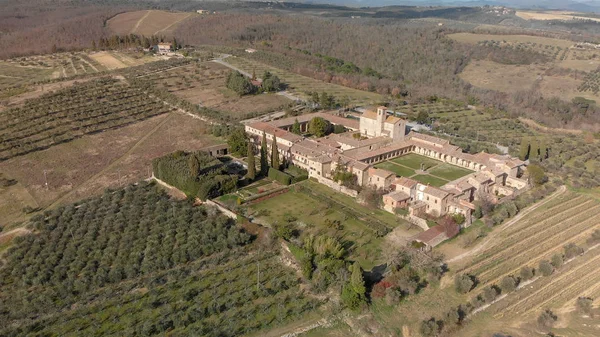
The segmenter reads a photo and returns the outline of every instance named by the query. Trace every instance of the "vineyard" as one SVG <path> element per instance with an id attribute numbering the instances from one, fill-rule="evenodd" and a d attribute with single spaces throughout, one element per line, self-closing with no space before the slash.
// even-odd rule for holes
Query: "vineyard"
<path id="1" fill-rule="evenodd" d="M 596 96 L 600 91 L 600 73 L 597 69 L 596 71 L 590 72 L 586 75 L 583 81 L 579 86 L 577 89 L 580 92 L 588 92 L 592 93 Z"/>
<path id="2" fill-rule="evenodd" d="M 383 97 L 379 94 L 350 88 L 339 85 L 324 82 L 297 74 L 284 70 L 275 68 L 259 62 L 239 57 L 227 57 L 224 61 L 250 74 L 254 72 L 259 76 L 267 70 L 280 77 L 284 83 L 289 84 L 289 89 L 301 95 L 311 92 L 326 93 L 333 96 L 337 99 L 347 97 L 350 104 L 367 104 L 381 101 Z"/>
<path id="3" fill-rule="evenodd" d="M 555 254 L 561 255 L 566 245 L 573 244 L 584 248 L 593 231 L 600 228 L 600 202 L 590 197 L 570 192 L 564 192 L 518 222 L 503 225 L 496 237 L 487 244 L 485 250 L 474 257 L 472 263 L 460 270 L 459 273 L 473 275 L 478 279 L 478 288 L 482 289 L 487 286 L 497 284 L 508 275 L 518 276 L 522 267 L 526 266 L 537 269 L 542 260 L 551 260 Z M 600 267 L 598 251 L 592 248 L 582 256 L 576 257 L 553 275 L 536 280 L 532 287 L 528 286 L 516 294 L 510 294 L 492 306 L 492 311 L 497 314 L 515 316 L 525 314 L 548 306 L 559 307 L 573 301 L 579 296 L 597 294 L 600 287 Z"/>
<path id="4" fill-rule="evenodd" d="M 69 141 L 83 135 L 118 127 L 171 111 L 173 109 L 158 100 L 150 97 L 139 88 L 134 87 L 112 78 L 103 78 L 72 86 L 70 88 L 45 94 L 38 98 L 27 101 L 24 106 L 5 110 L 0 113 L 0 160 L 47 148 L 53 145 Z"/>
<path id="5" fill-rule="evenodd" d="M 35 233 L 15 240 L 16 245 L 8 250 L 5 263 L 0 268 L 0 335 L 8 336 L 36 334 L 70 336 L 91 335 L 163 335 L 168 331 L 178 335 L 235 336 L 284 322 L 317 307 L 318 302 L 301 294 L 296 273 L 281 266 L 277 253 L 267 250 L 255 251 L 250 244 L 250 236 L 237 228 L 232 220 L 209 209 L 192 205 L 186 201 L 174 201 L 151 184 L 132 186 L 51 211 L 34 218 Z"/>

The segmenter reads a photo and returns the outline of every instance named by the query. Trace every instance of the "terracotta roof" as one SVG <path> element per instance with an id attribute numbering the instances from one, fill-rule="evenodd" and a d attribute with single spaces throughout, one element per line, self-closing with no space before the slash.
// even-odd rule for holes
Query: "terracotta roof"
<path id="1" fill-rule="evenodd" d="M 408 178 L 404 177 L 400 177 L 395 180 L 393 184 L 399 186 L 403 186 L 412 189 L 418 182 L 415 180 Z"/>
<path id="2" fill-rule="evenodd" d="M 431 186 L 427 186 L 423 191 L 424 194 L 428 194 L 435 197 L 442 199 L 448 196 L 449 194 L 448 192 L 438 188 Z"/>
<path id="3" fill-rule="evenodd" d="M 387 170 L 376 168 L 370 168 L 369 171 L 369 175 L 373 176 L 377 176 L 385 179 L 389 178 L 391 176 L 395 177 L 395 173 L 392 172 Z"/>
<path id="4" fill-rule="evenodd" d="M 292 142 L 298 142 L 304 139 L 303 137 L 295 134 L 291 132 L 278 128 L 268 123 L 264 122 L 257 122 L 246 125 L 249 127 L 259 130 L 271 135 L 275 135 L 278 138 L 286 140 Z"/>
<path id="5" fill-rule="evenodd" d="M 290 126 L 294 124 L 297 119 L 299 123 L 309 122 L 312 118 L 319 117 L 323 118 L 333 124 L 343 125 L 347 128 L 353 129 L 355 130 L 359 129 L 359 120 L 350 118 L 347 118 L 323 112 L 319 112 L 317 113 L 313 113 L 290 117 L 277 120 L 269 122 L 272 126 L 277 127 L 281 127 Z"/>
<path id="6" fill-rule="evenodd" d="M 397 123 L 397 122 L 402 120 L 403 119 L 394 116 L 390 116 L 386 118 L 385 122 L 388 123 L 394 124 Z"/>
<path id="7" fill-rule="evenodd" d="M 403 192 L 399 191 L 394 191 L 383 196 L 384 198 L 386 197 L 391 199 L 395 201 L 403 201 L 411 198 L 410 197 L 410 196 Z"/>
<path id="8" fill-rule="evenodd" d="M 360 116 L 362 117 L 370 119 L 377 119 L 377 111 L 367 110 Z"/>
<path id="9" fill-rule="evenodd" d="M 438 226 L 433 227 L 417 235 L 416 240 L 428 244 L 441 235 L 442 235 L 446 236 L 445 229 L 444 231 L 443 227 L 438 225 Z"/>
<path id="10" fill-rule="evenodd" d="M 350 150 L 345 152 L 345 154 L 361 161 L 366 159 L 397 150 L 400 150 L 412 146 L 412 143 L 405 141 L 398 141 L 377 149 L 371 150 L 367 148 L 359 148 Z"/>

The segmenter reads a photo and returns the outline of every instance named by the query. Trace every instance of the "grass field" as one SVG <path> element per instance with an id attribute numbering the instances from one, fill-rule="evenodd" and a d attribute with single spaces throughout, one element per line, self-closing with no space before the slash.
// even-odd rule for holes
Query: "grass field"
<path id="1" fill-rule="evenodd" d="M 144 10 L 119 14 L 107 21 L 107 26 L 113 33 L 121 35 L 134 34 L 148 36 L 157 35 L 170 36 L 181 22 L 195 14 L 188 12 L 172 12 L 153 10 Z"/>
<path id="2" fill-rule="evenodd" d="M 569 21 L 573 21 L 574 19 L 587 20 L 599 22 L 600 19 L 592 17 L 586 16 L 585 13 L 579 14 L 575 16 L 573 15 L 574 13 L 570 11 L 516 11 L 516 15 L 521 18 L 527 20 L 552 20 Z"/>
<path id="3" fill-rule="evenodd" d="M 100 193 L 107 187 L 116 187 L 148 178 L 151 173 L 151 159 L 178 150 L 196 150 L 219 143 L 218 139 L 204 133 L 207 127 L 205 122 L 178 113 L 172 113 L 155 117 L 132 125 L 87 136 L 40 151 L 13 158 L 0 163 L 0 171 L 5 177 L 18 180 L 19 184 L 5 189 L 0 189 L 0 218 L 6 221 L 0 225 L 4 226 L 11 219 L 22 219 L 24 216 L 21 209 L 26 206 L 46 207 L 56 203 L 64 204 Z M 48 182 L 48 189 L 45 188 L 44 171 Z"/>
<path id="4" fill-rule="evenodd" d="M 436 165 L 440 164 L 440 162 L 430 158 L 415 154 L 410 154 L 393 159 L 392 162 L 398 164 L 408 167 L 415 170 L 421 169 L 421 165 L 423 164 L 423 168 L 426 170 Z"/>
<path id="5" fill-rule="evenodd" d="M 431 175 L 416 175 L 411 177 L 411 179 L 413 179 L 427 185 L 435 186 L 436 187 L 440 187 L 448 183 L 450 181 L 442 179 L 441 179 Z"/>
<path id="6" fill-rule="evenodd" d="M 541 65 L 506 65 L 497 63 L 492 61 L 483 60 L 471 61 L 468 66 L 458 75 L 464 80 L 477 87 L 511 93 L 519 91 L 529 90 L 544 72 L 549 67 Z"/>
<path id="7" fill-rule="evenodd" d="M 205 62 L 198 64 L 194 63 L 186 66 L 175 68 L 162 72 L 150 75 L 149 78 L 160 87 L 192 103 L 197 104 L 226 113 L 235 118 L 242 119 L 248 114 L 274 111 L 282 109 L 291 102 L 288 98 L 273 93 L 253 95 L 239 96 L 225 86 L 226 78 L 229 73 L 230 69 L 220 64 L 212 62 Z"/>
<path id="8" fill-rule="evenodd" d="M 459 178 L 474 172 L 473 171 L 456 166 L 450 164 L 444 163 L 445 164 L 438 165 L 432 168 L 428 171 L 431 175 L 452 181 Z"/>
<path id="9" fill-rule="evenodd" d="M 545 75 L 545 72 L 552 66 L 548 65 L 505 65 L 489 61 L 476 61 L 470 63 L 463 71 L 460 75 L 461 78 L 475 86 L 487 89 L 510 93 L 529 90 L 537 83 L 540 91 L 546 98 L 559 97 L 569 101 L 575 97 L 583 97 L 597 101 L 600 100 L 600 96 L 597 90 L 598 86 L 592 79 L 594 73 L 591 73 L 586 80 L 576 76 Z M 600 65 L 600 61 L 586 61 L 569 60 L 560 62 L 566 66 L 571 65 L 580 69 L 586 66 L 590 70 L 594 70 Z M 583 89 L 585 84 L 591 89 Z"/>
<path id="10" fill-rule="evenodd" d="M 442 186 L 451 181 L 472 173 L 473 171 L 435 160 L 427 157 L 415 154 L 410 154 L 377 164 L 374 167 L 387 170 L 393 172 L 398 176 L 409 177 L 422 183 L 438 187 Z M 417 174 L 416 171 L 420 169 L 422 164 L 426 174 Z"/>
<path id="11" fill-rule="evenodd" d="M 387 170 L 393 172 L 398 176 L 408 177 L 413 176 L 416 172 L 412 169 L 404 166 L 401 166 L 392 162 L 388 161 L 387 161 L 375 165 L 376 168 L 379 168 Z"/>
<path id="12" fill-rule="evenodd" d="M 359 90 L 320 81 L 280 69 L 275 68 L 259 62 L 239 57 L 227 57 L 224 61 L 240 69 L 249 73 L 255 71 L 257 75 L 263 73 L 267 70 L 279 76 L 284 83 L 289 85 L 289 90 L 304 96 L 308 92 L 326 92 L 331 95 L 333 95 L 338 99 L 343 97 L 347 97 L 351 103 L 360 104 L 364 104 L 373 103 L 381 101 L 383 97 L 378 94 Z"/>

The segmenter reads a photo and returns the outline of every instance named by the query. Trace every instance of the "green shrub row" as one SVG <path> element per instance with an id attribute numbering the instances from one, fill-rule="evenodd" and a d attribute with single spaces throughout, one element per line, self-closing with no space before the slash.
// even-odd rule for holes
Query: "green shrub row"
<path id="1" fill-rule="evenodd" d="M 269 168 L 268 175 L 269 178 L 278 182 L 284 185 L 290 185 L 292 182 L 292 176 L 280 171 L 273 168 Z"/>

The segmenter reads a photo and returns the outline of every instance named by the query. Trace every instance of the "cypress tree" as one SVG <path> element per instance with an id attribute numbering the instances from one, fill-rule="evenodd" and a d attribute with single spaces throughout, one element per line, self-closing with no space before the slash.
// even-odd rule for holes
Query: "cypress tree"
<path id="1" fill-rule="evenodd" d="M 538 159 L 540 154 L 539 151 L 540 150 L 538 140 L 535 138 L 533 138 L 530 143 L 530 147 L 529 156 L 530 159 Z"/>
<path id="2" fill-rule="evenodd" d="M 363 276 L 362 269 L 358 263 L 354 263 L 351 268 L 351 276 L 350 283 L 352 288 L 358 295 L 362 300 L 365 297 L 366 289 L 364 282 Z"/>
<path id="3" fill-rule="evenodd" d="M 246 177 L 251 180 L 254 180 L 256 176 L 255 159 L 254 153 L 254 149 L 252 143 L 248 142 L 247 158 L 248 170 Z"/>
<path id="4" fill-rule="evenodd" d="M 278 171 L 280 166 L 279 159 L 277 144 L 277 140 L 275 135 L 273 135 L 272 151 L 271 158 L 271 167 L 272 167 Z"/>
<path id="5" fill-rule="evenodd" d="M 546 159 L 547 157 L 547 148 L 546 141 L 545 139 L 541 139 L 539 150 L 540 160 Z"/>
<path id="6" fill-rule="evenodd" d="M 261 147 L 260 155 L 261 155 L 260 159 L 261 169 L 261 175 L 266 176 L 268 172 L 267 145 L 267 141 L 266 134 L 267 133 L 263 132 Z"/>
<path id="7" fill-rule="evenodd" d="M 527 138 L 522 138 L 520 146 L 520 150 L 519 157 L 521 160 L 525 160 L 528 158 L 530 147 L 529 142 Z"/>

